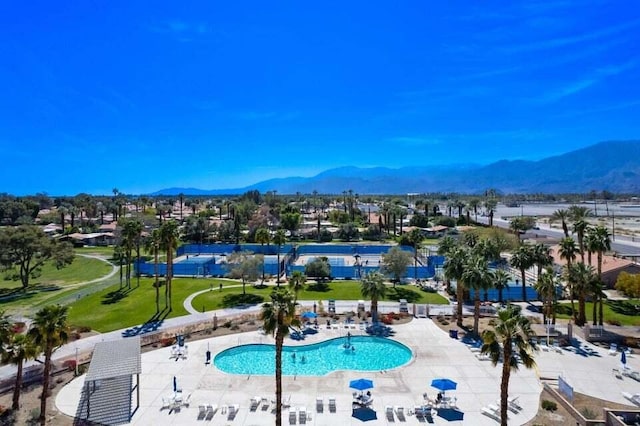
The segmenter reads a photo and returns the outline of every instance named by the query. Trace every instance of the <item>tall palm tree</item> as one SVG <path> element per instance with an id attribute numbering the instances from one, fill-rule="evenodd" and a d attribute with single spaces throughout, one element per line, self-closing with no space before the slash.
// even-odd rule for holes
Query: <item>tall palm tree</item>
<path id="1" fill-rule="evenodd" d="M 483 257 L 474 254 L 468 261 L 465 266 L 465 269 L 461 277 L 465 284 L 474 290 L 474 334 L 478 334 L 479 327 L 480 305 L 480 291 L 490 284 L 489 276 L 490 278 L 487 262 Z"/>
<path id="2" fill-rule="evenodd" d="M 159 229 L 160 237 L 161 247 L 166 253 L 166 260 L 165 291 L 165 305 L 169 312 L 172 312 L 171 289 L 173 273 L 173 268 L 174 250 L 176 249 L 179 236 L 178 227 L 178 223 L 173 219 L 171 220 L 166 220 Z"/>
<path id="3" fill-rule="evenodd" d="M 149 236 L 145 239 L 144 244 L 145 251 L 152 253 L 154 258 L 154 284 L 156 296 L 155 298 L 156 308 L 156 314 L 160 313 L 159 290 L 159 275 L 158 271 L 159 261 L 159 253 L 162 245 L 160 230 L 158 229 L 154 229 Z"/>
<path id="4" fill-rule="evenodd" d="M 41 400 L 40 415 L 38 420 L 42 426 L 46 424 L 46 412 L 51 372 L 51 359 L 54 349 L 67 342 L 69 333 L 67 322 L 67 307 L 58 305 L 48 305 L 37 312 L 34 319 L 29 333 L 33 339 L 34 344 L 42 348 L 45 358 L 43 376 L 43 388 L 41 396 Z"/>
<path id="5" fill-rule="evenodd" d="M 456 246 L 447 253 L 447 257 L 444 263 L 443 268 L 445 275 L 448 280 L 456 280 L 456 289 L 457 309 L 456 314 L 458 326 L 462 327 L 463 323 L 462 313 L 465 285 L 463 281 L 463 274 L 465 270 L 465 262 L 468 255 L 468 250 L 460 246 Z"/>
<path id="6" fill-rule="evenodd" d="M 385 296 L 387 288 L 384 282 L 384 276 L 378 272 L 369 272 L 363 277 L 361 283 L 361 292 L 362 296 L 371 300 L 371 311 L 373 324 L 378 322 L 378 301 Z"/>
<path id="7" fill-rule="evenodd" d="M 585 263 L 585 235 L 588 231 L 589 227 L 588 223 L 583 219 L 579 219 L 574 222 L 573 226 L 573 230 L 576 235 L 577 239 L 578 247 L 582 263 Z"/>
<path id="8" fill-rule="evenodd" d="M 523 316 L 512 305 L 498 312 L 498 320 L 493 330 L 485 330 L 482 335 L 483 341 L 481 353 L 489 355 L 494 367 L 502 360 L 502 375 L 500 389 L 500 421 L 502 426 L 508 426 L 508 402 L 510 375 L 512 371 L 517 371 L 521 362 L 526 368 L 535 368 L 535 361 L 532 354 L 537 348 L 530 340 L 534 336 L 529 319 Z"/>
<path id="9" fill-rule="evenodd" d="M 17 366 L 16 376 L 14 386 L 12 409 L 15 410 L 19 410 L 20 406 L 19 402 L 22 386 L 22 377 L 24 361 L 36 358 L 36 357 L 40 352 L 39 348 L 34 343 L 30 334 L 12 334 L 12 335 L 7 345 L 2 357 L 3 362 L 13 364 Z"/>
<path id="10" fill-rule="evenodd" d="M 558 209 L 550 216 L 549 221 L 550 224 L 555 222 L 560 221 L 565 237 L 565 238 L 569 237 L 569 232 L 567 224 L 567 221 L 570 217 L 569 211 L 565 209 Z"/>
<path id="11" fill-rule="evenodd" d="M 260 228 L 256 230 L 255 237 L 256 242 L 262 245 L 266 244 L 269 245 L 271 238 L 269 231 L 265 228 Z M 264 283 L 265 277 L 265 271 L 264 264 L 263 262 L 262 269 L 262 283 Z"/>
<path id="12" fill-rule="evenodd" d="M 536 283 L 535 288 L 543 302 L 543 322 L 546 324 L 548 318 L 553 316 L 555 324 L 555 312 L 553 312 L 553 308 L 556 289 L 555 274 L 552 269 L 549 268 L 539 275 Z"/>
<path id="13" fill-rule="evenodd" d="M 533 262 L 537 267 L 537 276 L 539 277 L 542 273 L 543 268 L 553 265 L 553 259 L 551 255 L 551 248 L 542 243 L 537 243 L 533 245 L 531 253 Z"/>
<path id="14" fill-rule="evenodd" d="M 570 237 L 564 237 L 560 242 L 558 252 L 560 258 L 566 260 L 566 271 L 570 271 L 572 263 L 575 261 L 578 250 L 574 239 Z M 572 277 L 567 273 L 565 276 L 568 284 L 572 315 L 575 322 L 576 309 L 575 311 L 573 284 L 571 279 Z"/>
<path id="15" fill-rule="evenodd" d="M 576 294 L 578 299 L 578 314 L 576 320 L 576 325 L 583 326 L 586 322 L 586 298 L 593 286 L 593 281 L 597 279 L 594 268 L 583 263 L 579 262 L 571 265 L 571 266 L 567 271 L 568 275 L 574 286 L 573 290 Z"/>
<path id="16" fill-rule="evenodd" d="M 511 277 L 509 273 L 502 269 L 497 269 L 492 272 L 493 278 L 493 285 L 498 291 L 498 301 L 501 305 L 503 301 L 503 289 L 507 287 L 508 284 Z"/>
<path id="17" fill-rule="evenodd" d="M 143 226 L 139 220 L 129 220 L 124 223 L 122 231 L 122 245 L 125 251 L 126 259 L 126 283 L 128 288 L 131 289 L 131 275 L 132 255 L 134 249 L 137 253 L 137 260 L 139 263 L 140 254 L 139 249 Z"/>
<path id="18" fill-rule="evenodd" d="M 286 243 L 286 238 L 285 234 L 283 230 L 278 230 L 273 238 L 273 242 L 277 247 L 277 276 L 276 283 L 279 288 L 281 271 L 280 252 L 281 246 Z"/>
<path id="19" fill-rule="evenodd" d="M 603 325 L 603 296 L 604 294 L 602 290 L 602 272 L 603 256 L 605 252 L 611 250 L 611 239 L 608 230 L 600 225 L 589 229 L 588 240 L 588 248 L 589 252 L 597 252 L 597 274 L 599 287 L 595 288 L 596 301 L 599 305 L 599 325 Z"/>
<path id="20" fill-rule="evenodd" d="M 510 262 L 511 266 L 519 270 L 521 274 L 522 284 L 522 295 L 523 301 L 527 302 L 526 287 L 526 270 L 535 264 L 533 262 L 532 251 L 531 246 L 527 244 L 521 244 L 512 255 Z"/>
<path id="21" fill-rule="evenodd" d="M 417 275 L 418 253 L 421 244 L 424 239 L 424 237 L 421 230 L 416 228 L 412 230 L 409 234 L 408 239 L 414 250 L 414 280 L 417 280 Z"/>
<path id="22" fill-rule="evenodd" d="M 271 302 L 263 304 L 261 314 L 264 329 L 266 333 L 274 335 L 275 339 L 275 367 L 276 389 L 276 426 L 282 426 L 282 355 L 284 339 L 288 334 L 290 326 L 298 326 L 299 322 L 295 316 L 296 306 L 295 301 L 295 297 L 288 289 L 278 288 L 273 291 L 271 295 Z"/>

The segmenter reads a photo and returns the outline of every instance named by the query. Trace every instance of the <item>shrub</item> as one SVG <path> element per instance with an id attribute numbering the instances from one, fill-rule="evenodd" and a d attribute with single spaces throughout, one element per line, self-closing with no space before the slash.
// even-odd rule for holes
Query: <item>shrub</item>
<path id="1" fill-rule="evenodd" d="M 231 320 L 226 321 L 223 325 L 223 327 L 227 328 L 231 328 L 233 324 Z"/>
<path id="2" fill-rule="evenodd" d="M 173 337 L 165 337 L 160 339 L 160 343 L 162 347 L 166 347 L 170 346 L 174 344 L 175 340 Z"/>
<path id="3" fill-rule="evenodd" d="M 381 322 L 386 325 L 390 325 L 393 324 L 393 317 L 389 314 L 385 315 L 382 315 L 381 318 Z"/>
<path id="4" fill-rule="evenodd" d="M 62 366 L 69 371 L 74 371 L 76 366 L 76 362 L 74 359 L 70 359 L 63 362 Z"/>
<path id="5" fill-rule="evenodd" d="M 547 411 L 551 411 L 553 412 L 557 410 L 557 403 L 553 401 L 547 400 L 543 400 L 541 404 L 542 408 Z"/>
<path id="6" fill-rule="evenodd" d="M 609 325 L 617 326 L 621 326 L 622 325 L 620 321 L 615 319 L 611 319 L 606 321 Z"/>
<path id="7" fill-rule="evenodd" d="M 19 334 L 25 331 L 26 325 L 24 322 L 17 322 L 13 324 L 12 323 L 11 329 L 12 333 Z"/>
<path id="8" fill-rule="evenodd" d="M 91 327 L 83 325 L 79 325 L 81 326 L 76 326 L 75 328 L 78 333 L 85 333 L 90 332 L 92 331 Z"/>
<path id="9" fill-rule="evenodd" d="M 587 407 L 585 407 L 581 410 L 581 414 L 587 419 L 594 419 L 598 416 L 597 415 L 594 411 Z"/>

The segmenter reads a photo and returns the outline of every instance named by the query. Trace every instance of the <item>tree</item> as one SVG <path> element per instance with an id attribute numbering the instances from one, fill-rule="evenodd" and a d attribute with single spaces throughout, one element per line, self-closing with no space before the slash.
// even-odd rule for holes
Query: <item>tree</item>
<path id="1" fill-rule="evenodd" d="M 394 289 L 396 283 L 400 282 L 400 280 L 406 273 L 407 267 L 411 264 L 412 258 L 411 254 L 397 246 L 393 246 L 387 253 L 381 255 L 382 271 L 393 276 L 393 283 Z"/>
<path id="2" fill-rule="evenodd" d="M 291 326 L 299 326 L 299 321 L 295 318 L 296 302 L 294 295 L 289 290 L 277 288 L 271 293 L 271 303 L 265 303 L 262 307 L 261 316 L 265 333 L 274 335 L 275 339 L 275 368 L 276 390 L 276 426 L 282 426 L 282 355 L 284 338 L 288 335 Z"/>
<path id="3" fill-rule="evenodd" d="M 277 247 L 277 276 L 276 283 L 278 287 L 280 282 L 281 268 L 280 256 L 281 246 L 286 243 L 286 238 L 285 234 L 283 230 L 278 230 L 273 238 L 273 242 Z"/>
<path id="4" fill-rule="evenodd" d="M 418 255 L 418 251 L 424 239 L 424 237 L 421 230 L 417 229 L 412 229 L 409 234 L 409 241 L 414 250 L 414 280 L 417 280 L 417 273 Z"/>
<path id="5" fill-rule="evenodd" d="M 306 276 L 300 271 L 293 271 L 288 283 L 289 288 L 293 293 L 297 299 L 300 291 L 304 289 L 306 281 Z"/>
<path id="6" fill-rule="evenodd" d="M 541 243 L 535 243 L 531 249 L 531 255 L 533 264 L 537 266 L 537 276 L 541 275 L 543 268 L 553 265 L 553 259 L 551 255 L 551 249 L 547 246 Z"/>
<path id="7" fill-rule="evenodd" d="M 378 322 L 378 301 L 386 296 L 386 286 L 384 283 L 384 276 L 377 272 L 366 273 L 361 282 L 361 292 L 362 296 L 371 300 L 371 311 L 373 324 Z"/>
<path id="8" fill-rule="evenodd" d="M 503 289 L 507 287 L 508 284 L 511 277 L 505 270 L 501 269 L 497 269 L 492 273 L 493 277 L 493 285 L 498 291 L 498 301 L 501 305 L 503 301 Z"/>
<path id="9" fill-rule="evenodd" d="M 128 288 L 131 289 L 131 275 L 132 255 L 134 249 L 137 253 L 137 260 L 139 263 L 139 250 L 143 227 L 142 223 L 138 220 L 128 220 L 124 222 L 122 229 L 122 237 L 121 244 L 124 250 L 126 258 L 126 283 Z"/>
<path id="10" fill-rule="evenodd" d="M 69 333 L 67 322 L 67 307 L 58 305 L 48 305 L 37 312 L 33 321 L 31 328 L 28 332 L 33 339 L 33 343 L 42 349 L 44 355 L 43 388 L 41 398 L 41 403 L 39 421 L 42 426 L 46 424 L 46 411 L 51 372 L 51 358 L 54 350 L 67 342 Z"/>
<path id="11" fill-rule="evenodd" d="M 271 241 L 271 237 L 268 229 L 261 227 L 256 230 L 255 235 L 255 241 L 260 244 L 262 245 L 266 244 L 269 245 Z"/>
<path id="12" fill-rule="evenodd" d="M 443 265 L 444 273 L 448 280 L 456 280 L 456 289 L 457 311 L 456 315 L 457 319 L 457 325 L 462 328 L 463 322 L 462 312 L 465 287 L 463 280 L 463 274 L 465 270 L 465 265 L 468 254 L 468 250 L 461 246 L 455 246 L 447 253 L 447 257 Z"/>
<path id="13" fill-rule="evenodd" d="M 21 225 L 16 227 L 8 227 L 0 229 L 0 264 L 3 268 L 13 271 L 11 279 L 20 280 L 24 290 L 28 287 L 31 278 L 36 278 L 40 276 L 43 265 L 51 259 L 58 270 L 72 263 L 74 259 L 74 253 L 71 244 L 66 242 L 57 242 L 48 237 L 44 232 L 34 225 Z"/>
<path id="14" fill-rule="evenodd" d="M 496 366 L 502 358 L 502 373 L 500 389 L 500 420 L 502 426 L 508 426 L 508 400 L 510 375 L 512 371 L 517 371 L 520 363 L 529 369 L 535 367 L 535 361 L 531 353 L 538 348 L 530 340 L 534 336 L 529 319 L 523 316 L 513 306 L 509 306 L 505 309 L 499 310 L 497 323 L 492 330 L 485 330 L 482 335 L 483 341 L 481 353 L 489 355 L 493 365 Z"/>
<path id="15" fill-rule="evenodd" d="M 264 261 L 264 255 L 255 255 L 248 251 L 242 251 L 240 252 L 235 252 L 228 256 L 227 257 L 227 261 L 231 269 L 229 272 L 232 278 L 238 278 L 242 279 L 243 295 L 246 294 L 246 281 L 255 281 L 260 276 L 260 272 Z"/>
<path id="16" fill-rule="evenodd" d="M 159 229 L 154 229 L 149 236 L 145 239 L 144 244 L 144 248 L 146 252 L 151 252 L 154 258 L 154 284 L 156 296 L 155 298 L 156 308 L 156 314 L 160 313 L 159 290 L 159 275 L 158 271 L 159 259 L 159 253 L 162 245 L 161 234 Z"/>
<path id="17" fill-rule="evenodd" d="M 174 251 L 177 246 L 177 242 L 179 238 L 178 223 L 174 220 L 166 220 L 159 229 L 160 243 L 160 248 L 166 252 L 166 264 L 167 262 L 165 280 L 165 305 L 169 312 L 172 312 L 171 290 L 173 271 L 173 267 Z"/>
<path id="18" fill-rule="evenodd" d="M 564 237 L 560 242 L 558 251 L 560 258 L 566 260 L 566 271 L 570 271 L 572 263 L 576 260 L 577 247 L 573 238 L 569 237 Z M 567 272 L 566 276 L 569 288 L 569 294 L 571 305 L 572 315 L 575 321 L 575 316 L 576 312 L 574 304 L 574 293 L 573 288 L 572 277 Z"/>
<path id="19" fill-rule="evenodd" d="M 311 277 L 315 278 L 318 282 L 320 282 L 331 277 L 331 266 L 327 257 L 321 256 L 306 264 L 305 267 L 305 274 L 307 277 Z"/>
<path id="20" fill-rule="evenodd" d="M 535 285 L 535 288 L 543 302 L 543 321 L 546 325 L 548 318 L 553 318 L 553 322 L 555 325 L 555 311 L 553 310 L 556 294 L 556 285 L 555 274 L 551 268 L 549 268 L 537 276 L 538 278 Z"/>
<path id="21" fill-rule="evenodd" d="M 567 270 L 568 279 L 572 282 L 574 291 L 578 300 L 578 314 L 576 320 L 576 325 L 583 326 L 586 322 L 586 298 L 593 287 L 593 281 L 597 280 L 594 268 L 581 262 L 573 264 Z"/>
<path id="22" fill-rule="evenodd" d="M 474 334 L 478 334 L 479 327 L 480 305 L 480 291 L 489 286 L 491 282 L 490 278 L 491 278 L 486 260 L 481 256 L 477 255 L 473 255 L 468 261 L 465 266 L 465 269 L 461 277 L 465 284 L 474 290 Z"/>
<path id="23" fill-rule="evenodd" d="M 565 237 L 565 238 L 569 237 L 569 233 L 568 229 L 567 222 L 570 216 L 568 210 L 562 209 L 558 209 L 551 215 L 549 219 L 549 223 L 551 224 L 555 222 L 560 221 Z"/>
<path id="24" fill-rule="evenodd" d="M 338 232 L 338 236 L 342 241 L 349 242 L 353 240 L 357 240 L 359 237 L 359 232 L 357 224 L 352 222 L 348 222 L 350 223 L 345 223 L 340 225 Z"/>
<path id="25" fill-rule="evenodd" d="M 534 265 L 531 246 L 526 244 L 521 244 L 512 255 L 510 260 L 511 266 L 520 270 L 522 282 L 522 293 L 523 301 L 527 302 L 526 287 L 526 270 Z"/>
<path id="26" fill-rule="evenodd" d="M 10 363 L 16 365 L 17 369 L 14 387 L 12 409 L 14 410 L 19 410 L 20 406 L 19 402 L 22 386 L 22 377 L 24 361 L 33 359 L 40 353 L 39 349 L 34 343 L 32 337 L 28 334 L 19 334 L 15 333 L 11 335 L 2 357 L 3 363 Z"/>
<path id="27" fill-rule="evenodd" d="M 602 275 L 603 254 L 607 251 L 611 250 L 611 240 L 607 229 L 600 225 L 588 230 L 588 247 L 589 252 L 597 252 L 597 266 L 598 286 L 594 286 L 595 294 L 595 301 L 599 306 L 599 325 L 603 325 L 603 306 Z"/>

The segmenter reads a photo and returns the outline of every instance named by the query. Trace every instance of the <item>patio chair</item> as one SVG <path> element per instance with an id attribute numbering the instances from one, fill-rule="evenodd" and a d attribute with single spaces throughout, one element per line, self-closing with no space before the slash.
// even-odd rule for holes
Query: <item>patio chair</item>
<path id="1" fill-rule="evenodd" d="M 403 406 L 395 406 L 395 413 L 398 418 L 399 421 L 404 422 L 406 421 L 406 419 Z"/>
<path id="2" fill-rule="evenodd" d="M 297 411 L 296 407 L 290 407 L 289 410 L 289 423 L 292 424 L 296 424 L 297 416 Z"/>
<path id="3" fill-rule="evenodd" d="M 237 404 L 232 404 L 234 405 L 229 405 L 228 408 L 227 418 L 229 421 L 233 421 L 237 415 L 239 409 L 239 405 Z"/>
<path id="4" fill-rule="evenodd" d="M 214 405 L 207 404 L 206 407 L 206 413 L 205 420 L 210 421 L 213 417 L 215 413 L 217 410 L 217 405 L 214 404 Z"/>
<path id="5" fill-rule="evenodd" d="M 336 413 L 337 409 L 336 408 L 336 401 L 335 397 L 329 397 L 328 401 L 329 407 L 329 411 L 332 413 Z"/>
<path id="6" fill-rule="evenodd" d="M 318 413 L 322 413 L 324 409 L 324 407 L 323 398 L 319 397 L 317 397 L 316 400 L 316 410 Z"/>
<path id="7" fill-rule="evenodd" d="M 627 392 L 622 392 L 623 397 L 630 401 L 631 402 L 635 405 L 640 405 L 640 394 L 631 394 Z"/>
<path id="8" fill-rule="evenodd" d="M 198 408 L 198 414 L 197 419 L 199 420 L 203 420 L 206 416 L 206 406 L 204 405 L 199 405 Z"/>
<path id="9" fill-rule="evenodd" d="M 171 407 L 173 403 L 173 399 L 171 398 L 162 397 L 162 403 L 161 410 L 165 408 L 171 408 Z"/>
<path id="10" fill-rule="evenodd" d="M 393 422 L 395 421 L 394 416 L 393 406 L 387 406 L 386 405 L 385 410 L 386 417 L 389 422 Z"/>
<path id="11" fill-rule="evenodd" d="M 300 407 L 298 412 L 299 420 L 299 424 L 306 424 L 307 416 L 306 407 Z"/>
<path id="12" fill-rule="evenodd" d="M 615 343 L 611 343 L 610 345 L 609 352 L 608 350 L 609 355 L 615 356 L 617 353 L 617 344 Z"/>
<path id="13" fill-rule="evenodd" d="M 499 422 L 501 421 L 501 418 L 499 412 L 497 412 L 487 407 L 482 407 L 481 412 L 484 415 L 490 418 Z"/>
<path id="14" fill-rule="evenodd" d="M 518 410 L 522 410 L 522 408 L 519 403 L 519 396 L 515 396 L 515 397 L 507 397 L 508 405 L 513 407 Z"/>
<path id="15" fill-rule="evenodd" d="M 261 398 L 257 396 L 250 399 L 250 411 L 253 412 L 257 411 L 258 407 L 260 403 L 261 399 Z"/>

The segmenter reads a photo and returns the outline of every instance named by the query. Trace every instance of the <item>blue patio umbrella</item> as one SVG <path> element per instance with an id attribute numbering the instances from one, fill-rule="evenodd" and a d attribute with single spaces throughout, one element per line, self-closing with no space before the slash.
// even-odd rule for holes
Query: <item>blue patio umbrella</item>
<path id="1" fill-rule="evenodd" d="M 349 386 L 354 389 L 362 391 L 363 390 L 369 389 L 374 387 L 372 380 L 361 378 L 362 379 L 351 380 Z"/>
<path id="2" fill-rule="evenodd" d="M 303 318 L 308 319 L 317 318 L 317 314 L 313 312 L 309 311 L 305 311 L 301 316 Z"/>
<path id="3" fill-rule="evenodd" d="M 356 418 L 362 421 L 363 422 L 365 422 L 373 420 L 377 420 L 377 416 L 376 412 L 372 409 L 367 407 L 362 407 L 364 408 L 358 408 L 352 411 L 352 417 Z"/>
<path id="4" fill-rule="evenodd" d="M 177 390 L 177 380 L 175 375 L 173 378 L 173 391 L 176 392 Z"/>
<path id="5" fill-rule="evenodd" d="M 433 379 L 431 383 L 431 386 L 442 391 L 453 390 L 455 390 L 457 386 L 457 383 L 449 379 L 445 378 L 440 378 L 438 379 Z"/>
<path id="6" fill-rule="evenodd" d="M 627 368 L 626 364 L 627 364 L 626 354 L 624 350 L 622 350 L 621 355 L 621 362 L 623 369 L 625 369 Z"/>

